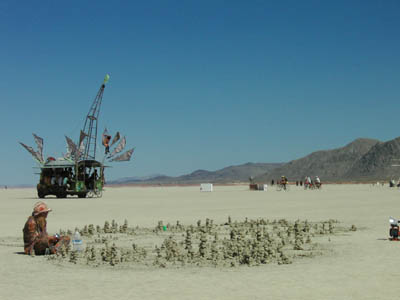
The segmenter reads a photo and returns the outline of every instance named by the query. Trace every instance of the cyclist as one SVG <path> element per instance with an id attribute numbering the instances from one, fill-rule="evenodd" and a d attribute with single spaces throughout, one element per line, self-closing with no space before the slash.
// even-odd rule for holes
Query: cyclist
<path id="1" fill-rule="evenodd" d="M 282 175 L 281 178 L 280 183 L 282 186 L 284 190 L 286 190 L 286 186 L 288 182 L 288 178 L 287 180 L 286 176 Z"/>
<path id="2" fill-rule="evenodd" d="M 315 178 L 315 186 L 318 188 L 322 187 L 321 186 L 321 182 L 319 177 L 317 175 Z"/>

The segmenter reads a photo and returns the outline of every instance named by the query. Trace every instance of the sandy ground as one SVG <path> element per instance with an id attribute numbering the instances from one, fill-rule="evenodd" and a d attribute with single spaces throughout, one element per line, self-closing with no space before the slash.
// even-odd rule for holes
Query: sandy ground
<path id="1" fill-rule="evenodd" d="M 210 267 L 195 267 L 156 269 L 131 268 L 119 269 L 110 267 L 100 268 L 72 264 L 63 266 L 49 263 L 41 258 L 22 255 L 22 228 L 37 199 L 35 189 L 9 189 L 0 191 L 0 266 L 0 299 L 219 299 L 400 299 L 400 276 L 396 266 L 400 256 L 400 242 L 387 241 L 389 228 L 388 219 L 390 215 L 400 217 L 400 190 L 384 187 L 373 187 L 369 185 L 325 185 L 321 191 L 308 191 L 292 186 L 290 192 L 278 192 L 274 189 L 264 192 L 248 191 L 247 186 L 234 186 L 214 187 L 213 193 L 200 193 L 198 187 L 164 187 L 108 188 L 101 199 L 68 199 L 46 198 L 46 202 L 53 209 L 48 218 L 48 231 L 53 234 L 61 228 L 65 229 L 88 224 L 103 225 L 105 220 L 115 220 L 122 224 L 124 219 L 128 219 L 130 225 L 155 227 L 158 220 L 174 223 L 178 220 L 184 225 L 195 224 L 198 219 L 212 218 L 216 222 L 225 222 L 230 214 L 233 220 L 242 220 L 246 217 L 274 219 L 286 218 L 293 221 L 299 218 L 317 221 L 336 219 L 346 226 L 356 225 L 358 230 L 353 233 L 329 236 L 331 250 L 321 256 L 296 260 L 290 265 L 271 264 L 255 267 L 216 268 Z"/>

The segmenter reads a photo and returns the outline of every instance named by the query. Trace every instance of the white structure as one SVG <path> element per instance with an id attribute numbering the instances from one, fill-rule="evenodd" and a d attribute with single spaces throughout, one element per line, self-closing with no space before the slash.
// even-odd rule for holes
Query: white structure
<path id="1" fill-rule="evenodd" d="M 212 192 L 213 190 L 213 184 L 211 183 L 202 183 L 200 186 L 200 191 L 203 192 Z"/>
<path id="2" fill-rule="evenodd" d="M 260 191 L 267 191 L 268 187 L 268 185 L 266 184 L 258 184 L 257 186 L 257 190 Z"/>

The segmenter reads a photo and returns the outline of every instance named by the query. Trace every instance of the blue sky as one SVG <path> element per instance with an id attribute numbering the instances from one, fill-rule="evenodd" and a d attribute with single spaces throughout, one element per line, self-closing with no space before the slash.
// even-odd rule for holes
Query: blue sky
<path id="1" fill-rule="evenodd" d="M 400 136 L 398 128 L 400 64 L 400 1 L 66 1 L 0 1 L 0 81 L 2 112 L 0 120 L 3 136 L 3 145 L 0 149 L 0 184 L 33 184 L 38 180 L 33 173 L 34 162 L 18 141 L 34 146 L 32 132 L 44 138 L 46 155 L 58 156 L 65 151 L 64 133 L 77 140 L 86 115 L 105 74 L 109 73 L 111 78 L 105 90 L 99 128 L 101 132 L 105 125 L 112 133 L 118 130 L 127 137 L 128 145 L 137 147 L 132 162 L 116 164 L 108 173 L 108 179 L 130 176 L 142 176 L 156 173 L 179 175 L 199 169 L 216 170 L 230 165 L 251 162 L 279 162 L 293 160 L 317 150 L 341 147 L 359 137 L 375 138 L 384 141 Z"/>

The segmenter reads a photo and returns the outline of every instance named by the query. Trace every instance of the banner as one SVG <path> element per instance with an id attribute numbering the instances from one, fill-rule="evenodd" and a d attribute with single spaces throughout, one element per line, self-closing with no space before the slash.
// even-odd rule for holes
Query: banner
<path id="1" fill-rule="evenodd" d="M 43 139 L 35 134 L 33 132 L 33 136 L 38 148 L 38 153 L 41 159 L 41 161 L 45 161 L 43 159 Z"/>
<path id="2" fill-rule="evenodd" d="M 125 148 L 126 144 L 126 139 L 127 138 L 123 137 L 117 146 L 112 152 L 109 156 L 110 157 L 114 156 L 115 154 L 119 153 Z"/>
<path id="3" fill-rule="evenodd" d="M 87 135 L 81 130 L 80 133 L 79 143 L 79 147 L 81 147 L 81 144 L 82 146 L 84 140 Z"/>
<path id="4" fill-rule="evenodd" d="M 34 159 L 38 161 L 39 163 L 43 164 L 43 160 L 39 153 L 39 152 L 34 151 L 32 147 L 26 145 L 21 142 L 19 143 L 32 155 Z"/>
<path id="5" fill-rule="evenodd" d="M 120 138 L 120 134 L 121 133 L 117 132 L 112 141 L 110 147 L 112 147 Z"/>
<path id="6" fill-rule="evenodd" d="M 79 159 L 80 153 L 76 145 L 75 144 L 69 137 L 65 136 L 67 143 L 69 152 L 74 159 L 77 160 Z"/>
<path id="7" fill-rule="evenodd" d="M 134 148 L 131 149 L 120 155 L 116 157 L 111 160 L 110 161 L 110 162 L 117 161 L 121 162 L 124 161 L 129 161 L 134 151 Z"/>

